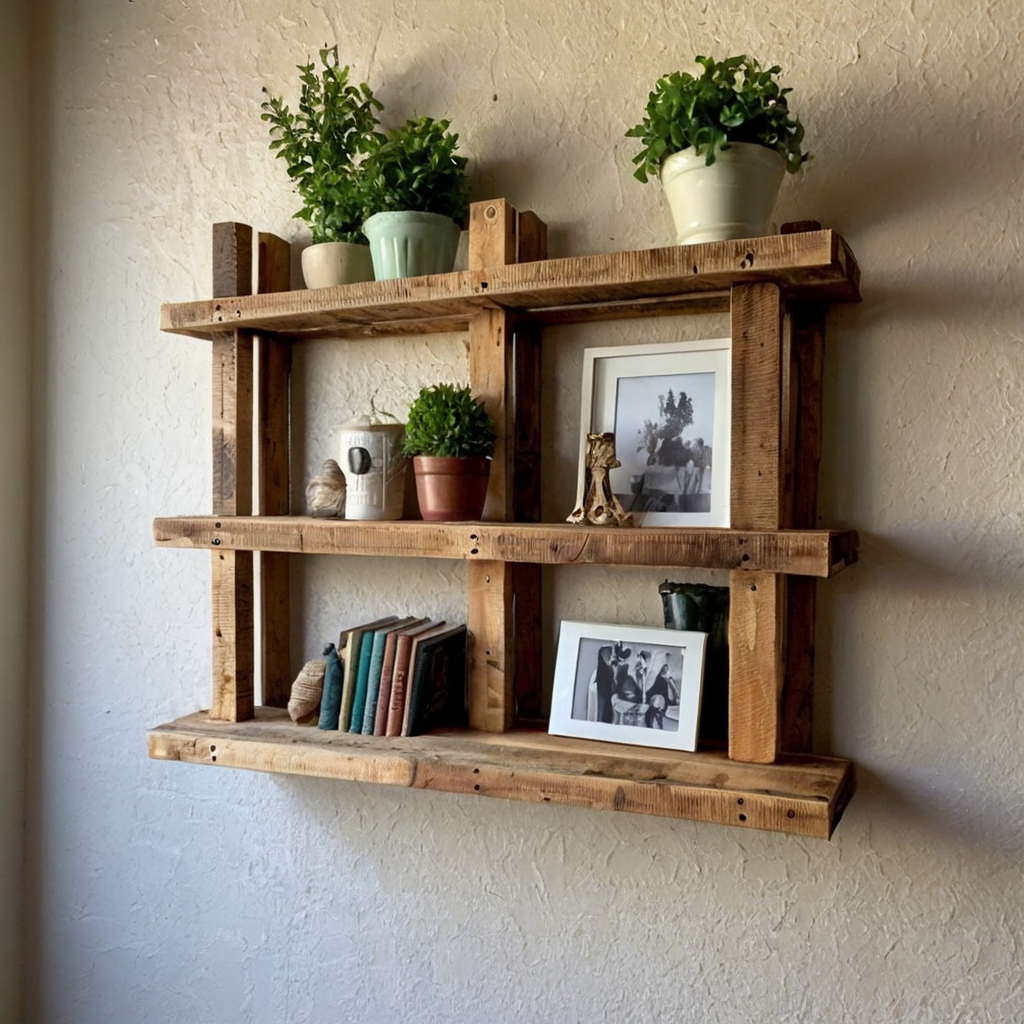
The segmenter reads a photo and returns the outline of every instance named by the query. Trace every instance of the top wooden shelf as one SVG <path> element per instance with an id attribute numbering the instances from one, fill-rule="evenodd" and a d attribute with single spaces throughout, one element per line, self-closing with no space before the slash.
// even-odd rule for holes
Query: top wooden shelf
<path id="1" fill-rule="evenodd" d="M 845 241 L 833 230 L 825 229 L 790 234 L 533 262 L 449 274 L 163 305 L 161 312 L 161 330 L 203 338 L 226 330 L 239 329 L 294 338 L 360 337 L 465 330 L 472 316 L 487 308 L 505 308 L 539 323 L 564 323 L 608 319 L 723 311 L 729 309 L 729 289 L 735 284 L 769 280 L 778 283 L 790 297 L 827 303 L 860 301 L 859 268 Z"/>

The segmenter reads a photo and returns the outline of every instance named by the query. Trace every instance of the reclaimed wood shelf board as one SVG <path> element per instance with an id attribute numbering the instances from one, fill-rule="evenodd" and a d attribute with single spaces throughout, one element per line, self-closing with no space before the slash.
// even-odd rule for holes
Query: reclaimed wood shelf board
<path id="1" fill-rule="evenodd" d="M 848 530 L 753 531 L 686 528 L 601 528 L 565 524 L 445 523 L 414 521 L 346 521 L 287 516 L 261 517 L 192 516 L 155 519 L 153 530 L 157 546 L 221 550 L 255 550 L 297 553 L 441 558 L 551 564 L 592 564 L 742 569 L 829 578 L 857 560 L 857 534 Z"/>
<path id="2" fill-rule="evenodd" d="M 204 338 L 232 328 L 299 338 L 336 337 L 369 337 L 467 329 L 470 318 L 487 308 L 507 309 L 542 324 L 729 310 L 732 286 L 774 280 L 790 297 L 825 303 L 859 301 L 859 269 L 845 241 L 833 231 L 824 229 L 784 235 L 530 262 L 440 275 L 169 304 L 161 308 L 161 330 Z"/>
<path id="3" fill-rule="evenodd" d="M 847 760 L 809 755 L 781 755 L 774 764 L 758 765 L 730 761 L 724 752 L 689 753 L 553 737 L 537 730 L 492 734 L 463 730 L 396 739 L 350 735 L 292 724 L 285 711 L 259 707 L 253 720 L 239 723 L 212 721 L 206 712 L 198 712 L 150 730 L 147 735 L 150 758 L 537 802 L 561 803 L 584 808 L 618 810 L 824 838 L 830 837 L 854 791 L 853 767 Z"/>

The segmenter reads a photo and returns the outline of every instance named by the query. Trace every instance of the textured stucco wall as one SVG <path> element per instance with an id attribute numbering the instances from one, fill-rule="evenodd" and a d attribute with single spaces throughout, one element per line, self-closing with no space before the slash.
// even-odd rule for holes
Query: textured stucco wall
<path id="1" fill-rule="evenodd" d="M 1007 2 L 964 13 L 950 0 L 824 6 L 812 0 L 703 4 L 648 0 L 339 2 L 52 0 L 50 146 L 46 406 L 43 632 L 33 684 L 30 1019 L 35 1022 L 534 1021 L 1006 1021 L 1020 1019 L 1024 780 L 1020 606 L 1021 464 L 1021 14 Z M 209 222 L 233 217 L 299 239 L 283 168 L 270 159 L 258 108 L 262 84 L 294 97 L 294 64 L 335 38 L 345 59 L 373 83 L 393 119 L 420 112 L 450 116 L 472 160 L 477 196 L 503 195 L 549 222 L 552 256 L 664 244 L 671 238 L 658 187 L 634 183 L 624 130 L 636 121 L 654 78 L 700 54 L 748 51 L 784 65 L 816 159 L 783 192 L 777 220 L 815 217 L 846 235 L 863 267 L 865 304 L 830 314 L 822 521 L 861 531 L 863 563 L 820 588 L 817 747 L 855 759 L 861 787 L 831 844 L 675 821 L 147 762 L 142 731 L 207 701 L 208 562 L 204 556 L 151 548 L 151 517 L 208 508 L 208 347 L 156 331 L 158 303 L 209 294 Z M 421 382 L 465 369 L 464 343 L 457 338 L 308 348 L 297 357 L 300 456 L 307 472 L 329 453 L 329 431 L 377 388 L 400 408 Z M 462 567 L 412 562 L 401 580 L 368 561 L 311 558 L 296 583 L 298 662 L 343 620 L 412 603 L 434 614 L 459 612 Z M 721 318 L 614 325 L 553 333 L 545 354 L 547 513 L 564 515 L 572 501 L 581 351 L 588 344 L 722 335 Z M 551 572 L 545 586 L 555 616 L 658 622 L 658 572 Z"/>
<path id="2" fill-rule="evenodd" d="M 0 475 L 0 648 L 4 653 L 0 668 L 0 827 L 0 1022 L 15 1021 L 20 1009 L 25 760 L 24 726 L 29 644 L 29 545 L 30 305 L 30 129 L 27 55 L 29 43 L 28 5 L 19 0 L 0 4 L 0 135 L 0 291 Z"/>

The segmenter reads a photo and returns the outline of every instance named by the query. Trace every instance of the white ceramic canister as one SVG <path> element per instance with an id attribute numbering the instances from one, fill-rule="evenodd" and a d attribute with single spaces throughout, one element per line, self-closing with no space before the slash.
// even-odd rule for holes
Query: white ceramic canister
<path id="1" fill-rule="evenodd" d="M 337 429 L 339 440 L 339 462 L 345 475 L 347 487 L 345 518 L 351 520 L 397 520 L 402 518 L 407 460 L 401 451 L 405 427 L 386 414 L 376 413 L 357 417 Z"/>

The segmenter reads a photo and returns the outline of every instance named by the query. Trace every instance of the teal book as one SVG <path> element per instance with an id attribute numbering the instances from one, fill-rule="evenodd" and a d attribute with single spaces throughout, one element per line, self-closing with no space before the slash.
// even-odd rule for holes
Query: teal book
<path id="1" fill-rule="evenodd" d="M 362 637 L 359 646 L 358 659 L 355 666 L 355 680 L 352 693 L 352 700 L 350 720 L 348 729 L 349 733 L 361 733 L 366 700 L 367 684 L 372 653 L 374 632 L 368 631 Z"/>
<path id="2" fill-rule="evenodd" d="M 374 632 L 368 672 L 364 710 L 360 731 L 364 735 L 373 735 L 379 694 L 381 685 L 386 646 L 389 635 L 397 631 L 423 622 L 421 618 L 409 616 Z M 351 732 L 358 731 L 352 727 Z"/>
<path id="3" fill-rule="evenodd" d="M 328 643 L 323 651 L 326 661 L 326 666 L 318 728 L 325 730 L 338 730 L 338 725 L 342 691 L 343 669 L 334 643 Z"/>
<path id="4" fill-rule="evenodd" d="M 350 725 L 353 695 L 358 667 L 362 637 L 367 631 L 371 631 L 395 620 L 396 616 L 388 616 L 376 620 L 343 630 L 339 639 L 338 648 L 343 666 L 342 698 L 337 729 L 348 733 Z"/>

